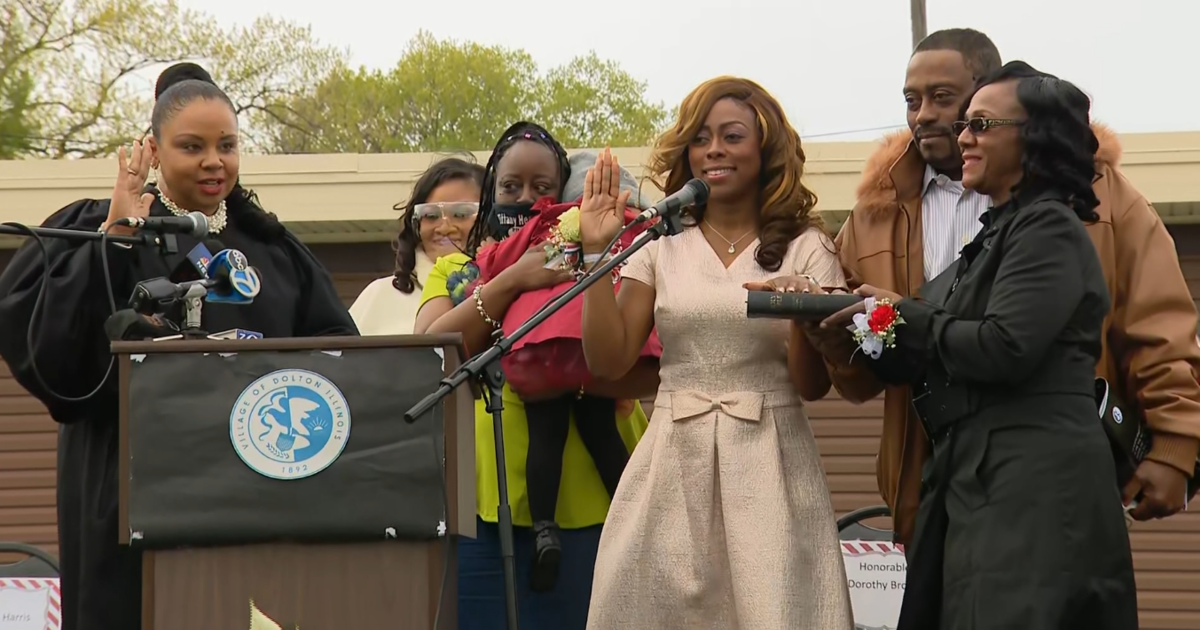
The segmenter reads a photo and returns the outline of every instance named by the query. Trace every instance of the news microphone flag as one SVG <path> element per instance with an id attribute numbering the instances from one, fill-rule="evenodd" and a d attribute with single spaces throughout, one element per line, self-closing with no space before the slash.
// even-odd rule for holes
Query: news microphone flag
<path id="1" fill-rule="evenodd" d="M 211 252 L 204 243 L 198 243 L 187 255 L 187 259 L 191 262 L 194 268 L 200 275 L 200 277 L 207 277 L 207 271 L 210 264 L 212 262 L 213 256 Z"/>

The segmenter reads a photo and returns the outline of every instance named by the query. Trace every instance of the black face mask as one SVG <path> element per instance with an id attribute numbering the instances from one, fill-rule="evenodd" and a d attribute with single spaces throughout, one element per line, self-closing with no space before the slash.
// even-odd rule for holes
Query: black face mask
<path id="1" fill-rule="evenodd" d="M 502 241 L 519 230 L 532 218 L 538 214 L 532 210 L 533 203 L 498 204 L 493 205 L 492 210 L 487 221 L 487 235 L 497 241 Z"/>

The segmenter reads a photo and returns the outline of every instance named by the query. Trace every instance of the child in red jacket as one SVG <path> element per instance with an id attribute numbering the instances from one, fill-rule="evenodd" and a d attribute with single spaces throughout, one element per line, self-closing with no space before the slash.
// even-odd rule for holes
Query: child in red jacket
<path id="1" fill-rule="evenodd" d="M 584 388 L 590 377 L 581 347 L 582 299 L 574 299 L 548 318 L 515 344 L 511 352 L 502 359 L 506 377 L 514 390 L 528 396 L 540 397 L 543 393 Z M 545 243 L 549 265 L 573 269 L 578 277 L 601 262 L 579 256 L 579 243 L 560 238 L 560 220 L 573 225 L 569 230 L 578 231 L 578 202 L 556 203 L 552 197 L 545 197 L 533 205 L 535 216 L 518 231 L 500 243 L 481 250 L 476 257 L 480 282 L 487 282 L 518 260 L 535 244 Z M 545 305 L 567 291 L 575 283 L 567 282 L 556 286 L 524 293 L 509 307 L 503 322 L 504 331 L 511 333 L 535 315 Z M 641 223 L 624 234 L 613 249 L 614 254 L 629 246 L 649 225 Z M 643 351 L 643 357 L 658 358 L 662 352 L 657 336 L 652 334 Z M 626 210 L 627 225 L 637 216 L 635 212 Z"/>
<path id="2" fill-rule="evenodd" d="M 573 300 L 538 326 L 501 359 L 502 366 L 512 389 L 522 395 L 529 428 L 526 474 L 530 510 L 536 535 L 535 563 L 530 577 L 533 591 L 550 591 L 556 580 L 561 548 L 555 514 L 562 471 L 562 460 L 573 411 L 576 427 L 611 497 L 615 490 L 630 455 L 615 425 L 616 400 L 584 394 L 590 375 L 582 352 L 581 335 L 582 299 Z M 569 265 L 580 274 L 597 262 L 581 259 L 577 246 L 560 238 L 564 232 L 578 231 L 578 201 L 560 204 L 555 197 L 544 197 L 530 208 L 532 216 L 521 226 L 501 237 L 499 242 L 481 249 L 476 255 L 477 283 L 486 283 L 521 258 L 534 244 L 545 243 L 547 250 L 547 265 Z M 573 285 L 569 282 L 548 288 L 523 293 L 508 309 L 501 325 L 509 335 L 550 302 Z M 567 199 L 578 199 L 581 195 L 571 193 L 573 181 L 580 191 L 587 166 L 580 166 L 563 188 Z M 643 357 L 659 358 L 662 347 L 654 333 L 643 350 Z M 628 246 L 645 228 L 644 224 L 628 231 L 614 248 L 614 252 Z M 575 155 L 570 162 L 585 165 L 595 163 L 595 154 Z M 623 185 L 634 181 L 631 176 L 623 172 Z M 480 220 L 485 220 L 486 208 L 480 208 Z M 627 222 L 637 215 L 627 210 Z"/>

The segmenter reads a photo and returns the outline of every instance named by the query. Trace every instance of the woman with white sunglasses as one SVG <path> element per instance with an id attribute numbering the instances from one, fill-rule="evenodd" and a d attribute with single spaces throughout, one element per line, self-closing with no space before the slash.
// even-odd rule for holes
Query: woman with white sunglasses
<path id="1" fill-rule="evenodd" d="M 393 244 L 396 252 L 396 269 L 392 275 L 375 280 L 364 289 L 349 310 L 362 335 L 411 334 L 420 304 L 423 282 L 439 257 L 464 251 L 465 242 L 477 215 L 484 170 L 483 166 L 458 158 L 447 158 L 432 165 L 416 182 L 410 199 L 402 206 L 401 229 Z"/>

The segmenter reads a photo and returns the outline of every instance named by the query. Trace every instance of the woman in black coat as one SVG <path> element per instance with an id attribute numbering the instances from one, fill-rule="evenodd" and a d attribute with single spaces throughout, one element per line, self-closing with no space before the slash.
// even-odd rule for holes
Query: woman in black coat
<path id="1" fill-rule="evenodd" d="M 180 234 L 177 253 L 164 255 L 152 247 L 45 239 L 45 251 L 32 241 L 20 249 L 0 277 L 0 353 L 19 383 L 46 405 L 59 427 L 57 505 L 62 601 L 62 630 L 138 630 L 141 626 L 142 567 L 140 550 L 118 544 L 118 391 L 105 323 L 142 280 L 171 276 L 198 242 L 192 235 Z M 172 216 L 195 210 L 208 216 L 209 233 L 240 252 L 261 272 L 262 291 L 251 305 L 207 303 L 202 311 L 202 328 L 214 332 L 236 328 L 256 332 L 268 338 L 358 334 L 356 327 L 338 297 L 330 276 L 309 250 L 271 214 L 260 208 L 252 192 L 239 185 L 238 121 L 231 101 L 204 70 L 193 64 L 179 64 L 166 69 L 158 82 L 151 135 L 128 155 L 121 149 L 116 183 L 111 199 L 84 199 L 71 204 L 48 217 L 42 226 L 94 232 L 121 219 Z M 205 388 L 204 373 L 179 387 Z M 160 171 L 156 187 L 147 187 L 147 176 L 152 167 Z M 114 226 L 113 234 L 134 232 L 132 228 Z"/>
<path id="2" fill-rule="evenodd" d="M 1089 127 L 1089 98 L 1071 83 L 1037 71 L 1022 62 L 1012 62 L 978 84 L 957 126 L 964 161 L 963 185 L 990 196 L 993 206 L 981 219 L 983 227 L 954 266 L 922 288 L 922 297 L 907 299 L 867 285 L 860 288 L 868 312 L 856 317 L 867 359 L 885 381 L 914 384 L 914 405 L 933 444 L 908 569 L 900 630 L 966 630 L 1135 629 L 1138 625 L 1134 573 L 1113 460 L 1094 402 L 1094 367 L 1099 357 L 1102 325 L 1110 302 L 1098 257 L 1083 227 L 1099 204 L 1092 190 L 1097 140 Z"/>

